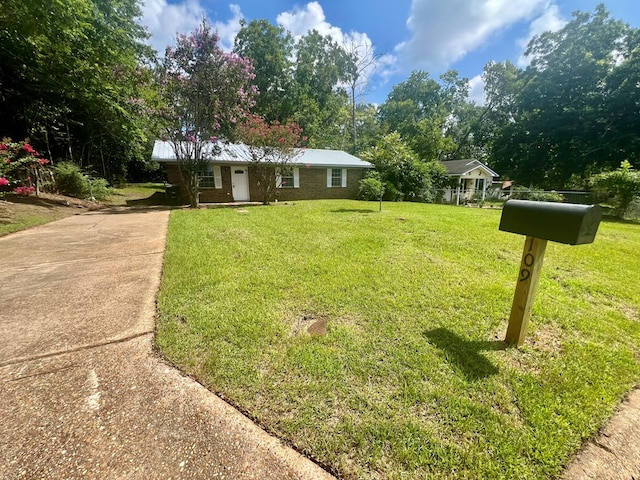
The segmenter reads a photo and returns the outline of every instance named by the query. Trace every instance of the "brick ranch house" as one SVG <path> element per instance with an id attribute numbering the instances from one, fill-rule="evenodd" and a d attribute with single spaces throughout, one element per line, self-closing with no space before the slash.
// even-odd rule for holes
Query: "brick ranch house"
<path id="1" fill-rule="evenodd" d="M 313 199 L 356 199 L 359 192 L 359 182 L 373 165 L 343 151 L 316 149 L 301 149 L 292 163 L 293 168 L 288 176 L 277 175 L 277 187 L 276 198 L 280 201 L 287 201 Z M 207 170 L 200 173 L 200 201 L 206 203 L 262 201 L 261 192 L 249 160 L 250 156 L 247 147 L 241 144 L 227 144 L 222 146 L 221 154 L 211 157 Z M 157 140 L 153 146 L 152 160 L 163 164 L 170 184 L 180 185 L 178 166 L 171 142 Z"/>

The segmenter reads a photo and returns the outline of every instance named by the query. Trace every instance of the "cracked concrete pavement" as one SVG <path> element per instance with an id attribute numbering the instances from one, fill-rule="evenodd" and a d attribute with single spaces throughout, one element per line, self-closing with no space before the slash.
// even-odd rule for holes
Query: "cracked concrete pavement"
<path id="1" fill-rule="evenodd" d="M 169 212 L 161 209 L 132 210 L 117 209 L 76 216 L 0 238 L 0 468 L 0 478 L 95 478 L 106 479 L 189 478 L 330 479 L 330 474 L 268 434 L 216 396 L 157 357 L 152 350 L 156 293 L 159 285 Z"/>

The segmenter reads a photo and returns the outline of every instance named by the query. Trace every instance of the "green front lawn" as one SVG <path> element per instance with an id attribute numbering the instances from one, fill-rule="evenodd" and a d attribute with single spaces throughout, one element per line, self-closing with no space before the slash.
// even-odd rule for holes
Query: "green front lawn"
<path id="1" fill-rule="evenodd" d="M 380 214 L 375 203 L 348 201 L 316 201 L 256 208 L 179 211 L 172 212 L 159 304 L 157 342 L 164 355 L 275 434 L 343 478 L 546 478 L 559 474 L 586 437 L 596 434 L 621 399 L 639 380 L 640 315 L 640 225 L 603 222 L 594 244 L 577 247 L 549 243 L 528 338 L 522 349 L 506 348 L 503 341 L 525 237 L 498 231 L 500 210 L 402 203 L 384 205 Z M 309 334 L 308 329 L 321 332 L 326 322 L 326 335 Z"/>

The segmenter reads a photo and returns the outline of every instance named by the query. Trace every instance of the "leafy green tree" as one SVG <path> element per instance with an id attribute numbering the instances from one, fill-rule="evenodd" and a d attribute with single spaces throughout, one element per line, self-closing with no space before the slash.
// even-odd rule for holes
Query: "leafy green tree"
<path id="1" fill-rule="evenodd" d="M 640 147 L 640 139 L 630 131 L 638 125 L 640 93 L 628 78 L 638 72 L 639 56 L 637 31 L 620 21 L 612 19 L 603 5 L 599 5 L 593 14 L 578 12 L 574 13 L 573 20 L 558 32 L 545 32 L 531 41 L 526 52 L 532 61 L 527 69 L 517 74 L 517 79 L 506 83 L 502 92 L 505 104 L 510 105 L 510 118 L 505 117 L 495 131 L 492 147 L 495 168 L 522 183 L 536 183 L 546 188 L 561 188 L 577 175 L 585 177 L 604 168 L 613 168 L 623 160 L 637 155 Z M 503 81 L 509 73 L 504 71 Z"/>
<path id="2" fill-rule="evenodd" d="M 446 171 L 445 167 L 437 161 L 422 162 L 414 151 L 404 142 L 399 133 L 395 132 L 382 137 L 375 146 L 362 153 L 363 158 L 374 164 L 385 186 L 385 198 L 394 201 L 402 200 L 413 201 L 434 201 L 434 190 L 440 186 L 445 177 Z"/>
<path id="3" fill-rule="evenodd" d="M 492 61 L 485 65 L 482 77 L 484 84 L 485 104 L 481 106 L 477 105 L 473 102 L 461 102 L 458 106 L 455 120 L 451 125 L 449 132 L 457 146 L 450 158 L 475 158 L 487 163 L 493 163 L 491 152 L 497 128 L 512 122 L 516 114 L 515 98 L 521 86 L 518 77 L 520 70 L 508 60 L 502 63 Z"/>
<path id="4" fill-rule="evenodd" d="M 615 214 L 621 218 L 625 215 L 633 201 L 640 197 L 640 172 L 633 170 L 632 165 L 626 160 L 621 163 L 620 168 L 613 171 L 599 173 L 591 177 L 590 182 L 591 187 L 596 191 L 608 194 L 613 196 L 612 200 L 615 207 Z"/>
<path id="5" fill-rule="evenodd" d="M 385 185 L 381 177 L 380 172 L 372 171 L 367 173 L 365 177 L 359 183 L 359 196 L 364 200 L 375 200 L 379 202 L 379 211 L 382 211 L 382 202 L 385 190 Z"/>
<path id="6" fill-rule="evenodd" d="M 243 58 L 250 60 L 253 64 L 255 75 L 255 83 L 260 93 L 256 99 L 256 103 L 253 112 L 271 122 L 276 121 L 285 122 L 291 118 L 294 108 L 293 99 L 291 95 L 292 83 L 292 67 L 293 37 L 282 27 L 274 26 L 266 20 L 262 19 L 240 24 L 243 26 L 235 37 L 234 52 Z"/>
<path id="7" fill-rule="evenodd" d="M 162 114 L 166 121 L 164 129 L 165 136 L 171 141 L 178 164 L 182 184 L 186 187 L 190 205 L 195 208 L 199 206 L 199 177 L 213 155 L 219 151 L 218 138 L 233 139 L 238 122 L 242 121 L 254 103 L 256 88 L 251 83 L 254 77 L 251 63 L 235 54 L 224 52 L 218 44 L 219 37 L 205 21 L 190 35 L 178 35 L 176 48 L 167 47 L 162 72 L 163 93 L 166 107 Z"/>
<path id="8" fill-rule="evenodd" d="M 421 71 L 414 71 L 406 81 L 394 86 L 386 101 L 380 108 L 379 114 L 384 130 L 390 132 L 398 132 L 422 159 L 433 160 L 450 157 L 456 150 L 456 143 L 449 133 L 455 124 L 468 95 L 468 80 L 459 78 L 457 72 L 449 71 L 441 76 L 441 84 L 430 78 L 428 73 Z"/>
<path id="9" fill-rule="evenodd" d="M 375 104 L 361 103 L 356 104 L 356 117 L 357 143 L 356 155 L 365 150 L 373 146 L 383 134 L 381 125 L 378 121 L 378 108 Z"/>
<path id="10" fill-rule="evenodd" d="M 137 22 L 140 12 L 137 0 L 60 0 L 55 2 L 6 0 L 2 5 L 0 19 L 0 98 L 0 132 L 15 138 L 28 137 L 52 159 L 62 158 L 93 167 L 112 177 L 123 176 L 129 162 L 142 160 L 146 157 L 150 131 L 146 122 L 148 115 L 140 108 L 142 76 L 138 74 L 141 66 L 151 59 L 151 49 L 143 44 L 147 35 Z"/>
<path id="11" fill-rule="evenodd" d="M 348 104 L 348 96 L 342 84 L 348 80 L 347 66 L 350 59 L 345 51 L 329 36 L 323 36 L 314 29 L 298 41 L 295 47 L 294 87 L 292 92 L 297 107 L 293 119 L 301 126 L 308 137 L 310 147 L 325 148 L 340 148 L 350 133 L 343 127 L 346 123 L 343 119 L 349 113 L 344 111 Z M 337 123 L 336 118 L 341 118 Z"/>

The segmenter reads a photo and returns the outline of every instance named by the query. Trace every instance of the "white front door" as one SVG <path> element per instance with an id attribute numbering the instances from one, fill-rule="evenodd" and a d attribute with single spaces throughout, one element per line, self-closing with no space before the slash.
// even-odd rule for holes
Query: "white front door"
<path id="1" fill-rule="evenodd" d="M 232 189 L 233 197 L 234 201 L 249 201 L 250 197 L 249 190 L 248 171 L 248 167 L 232 167 Z"/>

